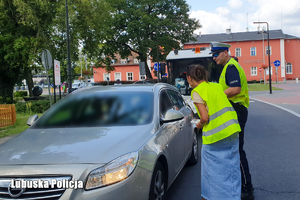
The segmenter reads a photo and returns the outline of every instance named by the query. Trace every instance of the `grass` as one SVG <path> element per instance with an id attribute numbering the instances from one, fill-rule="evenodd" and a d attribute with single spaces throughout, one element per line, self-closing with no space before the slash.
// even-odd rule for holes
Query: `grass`
<path id="1" fill-rule="evenodd" d="M 248 90 L 251 91 L 268 91 L 269 89 L 269 84 L 248 84 Z M 276 87 L 272 87 L 272 90 L 284 90 Z"/>
<path id="2" fill-rule="evenodd" d="M 27 129 L 29 126 L 26 124 L 27 120 L 31 115 L 29 114 L 17 114 L 16 116 L 17 120 L 15 124 L 10 126 L 2 127 L 0 127 L 0 138 L 1 138 L 12 135 L 20 133 Z"/>

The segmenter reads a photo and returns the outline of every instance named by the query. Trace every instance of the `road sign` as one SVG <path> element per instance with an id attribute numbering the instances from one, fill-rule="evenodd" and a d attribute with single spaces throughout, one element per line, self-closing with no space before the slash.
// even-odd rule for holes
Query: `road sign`
<path id="1" fill-rule="evenodd" d="M 260 67 L 259 69 L 260 73 L 262 70 Z"/>
<path id="2" fill-rule="evenodd" d="M 154 70 L 157 71 L 157 64 L 156 62 L 153 66 Z M 160 62 L 159 64 L 159 71 L 160 69 Z"/>
<path id="3" fill-rule="evenodd" d="M 56 60 L 54 60 L 54 69 L 55 81 L 55 85 L 61 85 L 61 81 L 60 70 L 60 62 Z"/>
<path id="4" fill-rule="evenodd" d="M 274 64 L 276 67 L 280 66 L 280 61 L 279 60 L 275 60 L 274 63 Z"/>
<path id="5" fill-rule="evenodd" d="M 140 75 L 146 75 L 145 64 L 145 62 L 139 62 Z"/>
<path id="6" fill-rule="evenodd" d="M 52 57 L 50 52 L 46 49 L 42 51 L 41 60 L 42 58 L 42 64 L 45 69 L 46 70 L 50 70 L 52 67 Z"/>

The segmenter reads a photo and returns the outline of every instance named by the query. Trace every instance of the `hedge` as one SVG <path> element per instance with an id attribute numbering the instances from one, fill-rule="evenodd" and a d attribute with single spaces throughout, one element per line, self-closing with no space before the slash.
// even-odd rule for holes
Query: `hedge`
<path id="1" fill-rule="evenodd" d="M 49 100 L 39 100 L 35 101 L 19 102 L 18 102 L 15 104 L 16 108 L 16 112 L 19 113 L 43 113 L 50 107 L 50 103 Z"/>
<path id="2" fill-rule="evenodd" d="M 28 95 L 27 91 L 18 91 L 14 92 L 14 97 L 23 97 Z"/>

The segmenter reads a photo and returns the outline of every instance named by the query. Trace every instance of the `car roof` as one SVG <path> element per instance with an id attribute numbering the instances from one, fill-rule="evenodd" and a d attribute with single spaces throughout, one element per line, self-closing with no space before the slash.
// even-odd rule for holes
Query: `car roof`
<path id="1" fill-rule="evenodd" d="M 175 87 L 166 83 L 158 83 L 156 84 L 132 84 L 116 85 L 98 86 L 81 88 L 71 93 L 70 95 L 79 93 L 80 92 L 82 94 L 97 92 L 117 91 L 138 91 L 153 92 L 157 89 L 165 88 L 176 89 Z"/>

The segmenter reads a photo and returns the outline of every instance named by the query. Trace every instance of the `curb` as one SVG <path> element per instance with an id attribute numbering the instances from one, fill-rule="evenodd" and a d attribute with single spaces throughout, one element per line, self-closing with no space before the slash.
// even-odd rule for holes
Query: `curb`
<path id="1" fill-rule="evenodd" d="M 274 106 L 281 109 L 287 111 L 285 112 L 289 112 L 289 113 L 294 115 L 299 118 L 300 118 L 300 114 L 299 114 L 295 112 L 285 108 L 272 103 L 271 103 L 261 100 L 251 97 L 249 97 L 249 99 L 257 101 L 268 104 L 272 106 Z"/>

